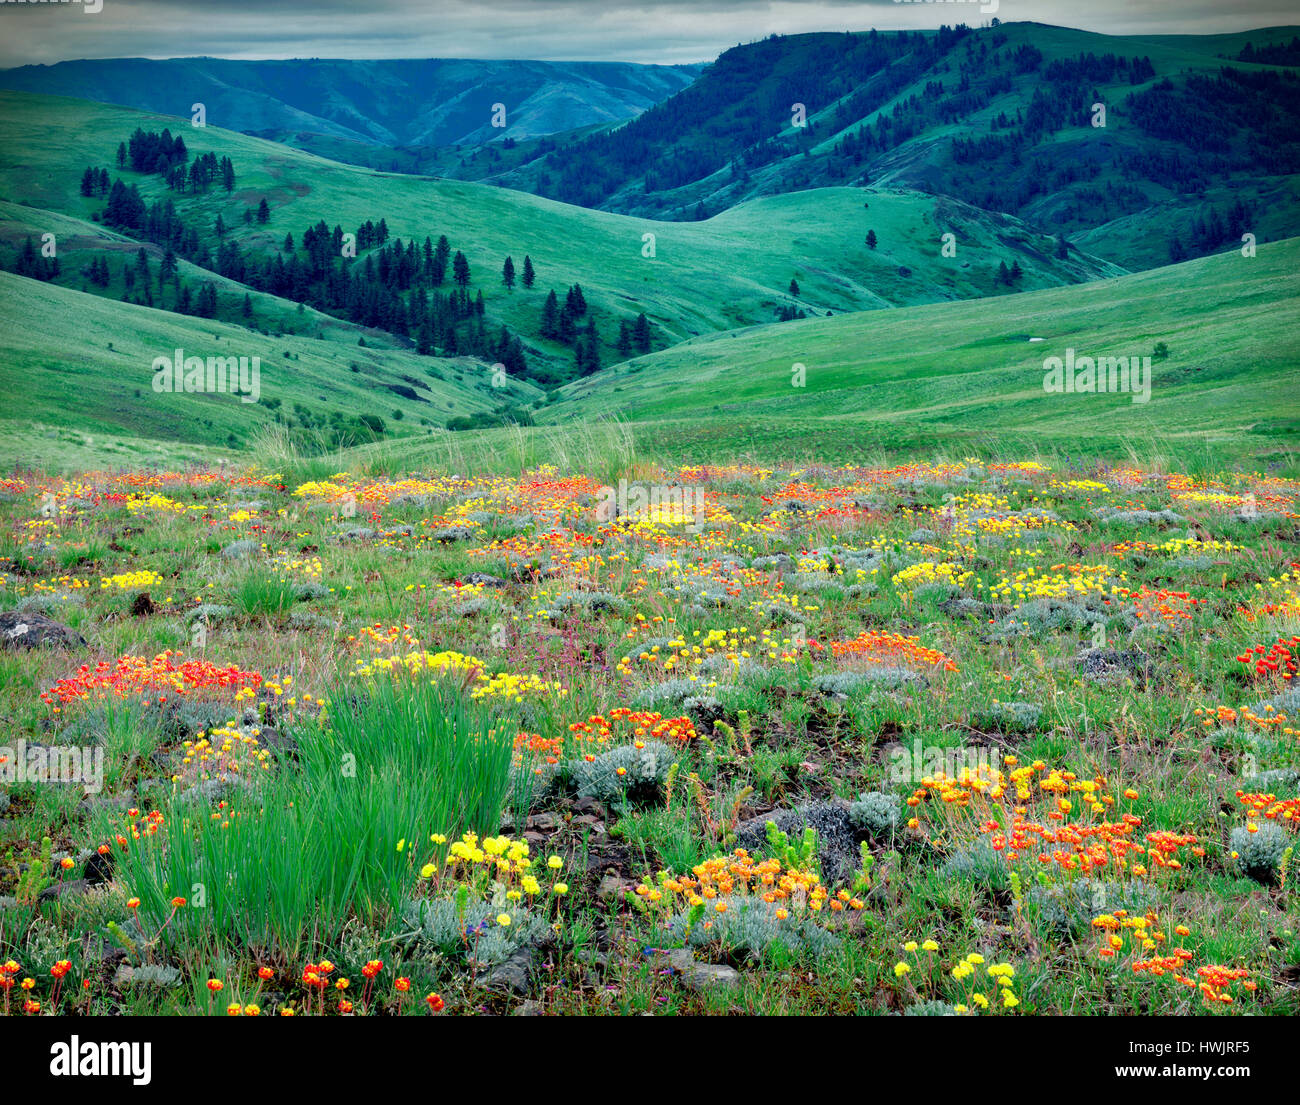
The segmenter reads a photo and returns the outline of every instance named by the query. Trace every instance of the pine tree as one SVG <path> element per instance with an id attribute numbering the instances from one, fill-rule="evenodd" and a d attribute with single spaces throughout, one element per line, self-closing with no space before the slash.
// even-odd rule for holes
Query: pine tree
<path id="1" fill-rule="evenodd" d="M 450 249 L 448 241 L 445 235 L 441 235 L 434 250 L 431 283 L 435 286 L 440 286 L 445 282 L 447 269 L 450 257 Z"/>
<path id="2" fill-rule="evenodd" d="M 800 288 L 796 279 L 792 278 L 789 285 L 789 294 L 794 297 L 800 297 Z"/>
<path id="3" fill-rule="evenodd" d="M 524 262 L 522 280 L 523 285 L 527 290 L 533 287 L 535 279 L 535 271 L 530 256 L 526 255 Z"/>
<path id="4" fill-rule="evenodd" d="M 431 355 L 434 351 L 434 336 L 432 324 L 427 316 L 420 325 L 417 335 L 416 353 L 422 355 Z"/>
<path id="5" fill-rule="evenodd" d="M 545 339 L 552 340 L 558 338 L 559 328 L 559 314 L 558 299 L 553 288 L 548 294 L 544 304 L 540 326 L 540 336 Z"/>
<path id="6" fill-rule="evenodd" d="M 257 209 L 257 220 L 259 224 L 266 224 L 269 218 L 269 206 L 264 196 Z"/>
<path id="7" fill-rule="evenodd" d="M 571 344 L 577 336 L 576 315 L 570 301 L 566 302 L 560 312 L 558 334 L 558 339 L 566 344 Z"/>
<path id="8" fill-rule="evenodd" d="M 649 353 L 651 346 L 651 333 L 648 321 L 644 313 L 640 313 L 635 321 L 633 329 L 633 344 L 640 353 Z"/>
<path id="9" fill-rule="evenodd" d="M 620 356 L 625 359 L 630 355 L 632 347 L 632 337 L 630 328 L 628 323 L 625 319 L 620 321 L 619 334 L 617 342 L 617 350 Z"/>
<path id="10" fill-rule="evenodd" d="M 454 256 L 452 265 L 454 282 L 459 287 L 466 287 L 470 282 L 470 271 L 468 261 L 459 249 Z"/>
<path id="11" fill-rule="evenodd" d="M 870 229 L 866 237 L 866 244 L 868 248 L 875 250 L 877 246 L 878 240 L 876 235 L 874 229 Z"/>
<path id="12" fill-rule="evenodd" d="M 507 256 L 503 265 L 502 276 L 503 282 L 508 289 L 513 289 L 515 281 L 515 269 L 512 257 Z"/>

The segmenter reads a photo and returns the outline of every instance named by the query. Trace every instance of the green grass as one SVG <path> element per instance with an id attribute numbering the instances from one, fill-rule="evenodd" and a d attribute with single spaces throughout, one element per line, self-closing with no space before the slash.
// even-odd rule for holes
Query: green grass
<path id="1" fill-rule="evenodd" d="M 171 195 L 182 218 L 207 232 L 221 212 L 234 240 L 259 252 L 278 249 L 287 232 L 296 236 L 321 218 L 350 230 L 368 219 L 384 217 L 394 238 L 448 235 L 452 248 L 464 250 L 491 317 L 530 338 L 536 335 L 546 291 L 581 283 L 607 343 L 616 337 L 617 321 L 645 311 L 664 342 L 772 318 L 775 306 L 786 304 L 790 279 L 799 279 L 802 305 L 835 312 L 989 292 L 998 260 L 1019 257 L 1029 287 L 1059 284 L 1119 270 L 1086 256 L 1060 263 L 1052 258 L 1049 238 L 1010 219 L 948 201 L 942 228 L 935 223 L 935 198 L 904 190 L 840 188 L 820 189 L 755 200 L 701 223 L 661 222 L 578 208 L 489 185 L 388 174 L 333 162 L 262 140 L 210 126 L 198 133 L 181 120 L 91 102 L 0 91 L 0 139 L 14 156 L 0 171 L 0 198 L 85 220 L 104 203 L 79 196 L 80 172 L 91 162 L 138 183 L 147 199 Z M 182 129 L 195 150 L 231 156 L 239 178 L 234 195 L 179 196 L 168 193 L 158 177 L 115 170 L 115 147 L 137 127 Z M 534 290 L 506 292 L 499 274 L 507 254 L 519 265 L 530 254 L 539 275 Z M 932 267 L 943 229 L 957 233 L 970 269 Z M 266 197 L 272 216 L 267 226 L 244 226 L 243 211 Z M 654 259 L 642 256 L 645 233 L 656 236 Z M 540 342 L 539 349 L 569 359 L 564 348 Z M 881 243 L 868 251 L 863 239 L 873 227 Z M 899 266 L 913 268 L 910 279 L 897 276 Z"/>
<path id="2" fill-rule="evenodd" d="M 1074 288 L 1045 290 L 1008 298 L 936 305 L 753 328 L 697 341 L 642 358 L 564 388 L 564 398 L 541 416 L 548 420 L 588 419 L 596 412 L 615 414 L 633 424 L 639 438 L 676 439 L 679 455 L 713 435 L 732 446 L 759 453 L 776 439 L 783 454 L 811 456 L 847 441 L 861 452 L 943 448 L 949 454 L 1018 442 L 1020 450 L 1135 449 L 1150 453 L 1289 454 L 1300 440 L 1300 404 L 1293 385 L 1300 344 L 1291 321 L 1297 308 L 1299 239 L 1263 246 L 1252 260 L 1235 252 Z M 1072 348 L 1080 355 L 1150 355 L 1160 341 L 1170 356 L 1153 362 L 1151 400 L 1143 405 L 1128 395 L 1045 394 L 1043 360 Z M 804 365 L 804 387 L 793 387 L 795 365 Z"/>

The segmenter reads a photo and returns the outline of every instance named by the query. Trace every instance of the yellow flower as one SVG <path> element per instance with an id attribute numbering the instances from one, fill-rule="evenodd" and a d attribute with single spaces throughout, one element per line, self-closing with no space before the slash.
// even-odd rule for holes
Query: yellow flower
<path id="1" fill-rule="evenodd" d="M 426 864 L 421 869 L 420 874 L 422 878 L 429 878 L 436 872 L 436 867 L 432 864 Z"/>
<path id="2" fill-rule="evenodd" d="M 511 923 L 511 917 L 506 913 L 500 913 L 496 919 L 498 924 L 503 927 L 509 927 Z"/>
<path id="3" fill-rule="evenodd" d="M 915 940 L 906 942 L 903 946 L 905 951 L 911 953 L 915 952 L 918 948 L 918 944 Z"/>
<path id="4" fill-rule="evenodd" d="M 896 976 L 900 978 L 904 975 L 910 972 L 911 968 L 906 962 L 900 961 L 894 965 L 894 972 Z"/>
<path id="5" fill-rule="evenodd" d="M 566 883 L 556 883 L 553 888 L 554 893 L 560 895 L 564 895 L 568 893 L 569 888 Z"/>
<path id="6" fill-rule="evenodd" d="M 921 944 L 923 950 L 930 952 L 934 952 L 939 950 L 939 946 L 937 942 L 931 939 L 928 939 Z"/>

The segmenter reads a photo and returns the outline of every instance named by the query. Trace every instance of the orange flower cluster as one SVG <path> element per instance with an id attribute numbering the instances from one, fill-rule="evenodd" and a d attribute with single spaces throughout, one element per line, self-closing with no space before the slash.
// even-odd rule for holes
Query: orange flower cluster
<path id="1" fill-rule="evenodd" d="M 877 630 L 865 630 L 852 640 L 831 642 L 830 646 L 834 657 L 849 657 L 875 664 L 912 664 L 939 667 L 946 671 L 958 671 L 957 665 L 941 651 L 921 646 L 916 636 L 909 636 Z"/>
<path id="2" fill-rule="evenodd" d="M 1009 867 L 1033 856 L 1041 867 L 1054 867 L 1069 873 L 1092 874 L 1110 868 L 1115 872 L 1146 878 L 1156 869 L 1178 870 L 1182 865 L 1178 851 L 1188 846 L 1196 857 L 1205 855 L 1194 835 L 1161 830 L 1150 832 L 1141 841 L 1134 838 L 1143 821 L 1129 812 L 1114 820 L 1110 815 L 1117 802 L 1102 776 L 1083 780 L 1073 772 L 1047 768 L 1041 760 L 1022 767 L 1014 757 L 1005 758 L 1008 774 L 988 765 L 925 777 L 908 802 L 914 813 L 907 826 L 917 831 L 922 828 L 918 814 L 924 802 L 936 811 L 934 815 L 958 841 L 984 838 Z M 1122 792 L 1125 799 L 1137 799 L 1138 793 L 1131 789 Z M 1031 815 L 1031 804 L 1040 803 Z"/>
<path id="3" fill-rule="evenodd" d="M 1175 623 L 1180 620 L 1191 620 L 1195 605 L 1203 605 L 1207 600 L 1192 598 L 1188 592 L 1182 592 L 1148 588 L 1145 584 L 1135 591 L 1120 588 L 1116 594 L 1133 604 L 1135 616 L 1146 621 L 1160 620 L 1169 623 Z"/>
<path id="4" fill-rule="evenodd" d="M 520 731 L 514 740 L 517 763 L 525 760 L 539 764 L 557 764 L 566 756 L 580 755 L 589 762 L 595 759 L 596 750 L 615 743 L 631 743 L 640 748 L 648 740 L 659 740 L 671 744 L 684 746 L 698 738 L 692 719 L 686 716 L 667 718 L 657 712 L 639 711 L 619 706 L 605 714 L 591 715 L 584 721 L 570 723 L 567 736 L 544 737 L 540 734 Z"/>
<path id="5" fill-rule="evenodd" d="M 101 661 L 93 668 L 83 664 L 74 676 L 59 680 L 39 697 L 56 709 L 72 700 L 111 696 L 124 698 L 132 694 L 158 692 L 158 702 L 164 702 L 168 693 L 184 695 L 197 691 L 255 688 L 263 682 L 260 672 L 242 670 L 235 665 L 220 667 L 206 660 L 175 661 L 179 654 L 169 649 L 148 660 L 141 656 L 124 655 L 115 662 Z"/>
<path id="6" fill-rule="evenodd" d="M 636 887 L 635 894 L 644 902 L 651 905 L 664 902 L 670 909 L 678 894 L 692 907 L 712 904 L 713 911 L 721 915 L 727 912 L 727 900 L 736 896 L 752 896 L 770 904 L 782 903 L 774 913 L 778 920 L 786 920 L 792 909 L 819 912 L 826 908 L 836 913 L 845 909 L 861 910 L 864 903 L 845 890 L 832 897 L 815 873 L 783 866 L 778 859 L 754 860 L 744 848 L 736 848 L 731 854 L 714 857 L 692 868 L 691 875 L 674 876 L 661 871 L 656 887 L 644 882 Z"/>
<path id="7" fill-rule="evenodd" d="M 1270 793 L 1245 792 L 1238 790 L 1236 794 L 1237 799 L 1249 810 L 1264 817 L 1278 822 L 1288 828 L 1300 831 L 1300 798 L 1280 799 Z"/>
<path id="8" fill-rule="evenodd" d="M 1168 976 L 1185 986 L 1198 991 L 1207 1006 L 1233 1003 L 1234 999 L 1228 991 L 1233 982 L 1242 982 L 1243 989 L 1254 992 L 1258 984 L 1247 980 L 1250 972 L 1243 968 L 1231 968 L 1219 965 L 1206 965 L 1196 968 L 1193 978 L 1187 969 L 1194 957 L 1192 952 L 1183 947 L 1169 947 L 1169 935 L 1164 932 L 1156 912 L 1131 916 L 1127 911 L 1118 910 L 1093 918 L 1092 925 L 1100 937 L 1099 956 L 1109 959 L 1123 959 L 1127 950 L 1128 965 L 1131 972 L 1158 978 Z M 1190 931 L 1185 925 L 1177 925 L 1173 931 L 1179 937 L 1190 936 Z"/>
<path id="9" fill-rule="evenodd" d="M 1265 703 L 1262 713 L 1257 714 L 1249 707 L 1244 706 L 1238 709 L 1220 705 L 1213 708 L 1198 708 L 1194 711 L 1195 715 L 1203 718 L 1202 725 L 1207 728 L 1234 725 L 1239 721 L 1250 724 L 1256 725 L 1265 730 L 1278 730 L 1286 736 L 1300 736 L 1300 730 L 1290 725 L 1288 715 L 1284 712 L 1279 712 L 1271 705 Z"/>

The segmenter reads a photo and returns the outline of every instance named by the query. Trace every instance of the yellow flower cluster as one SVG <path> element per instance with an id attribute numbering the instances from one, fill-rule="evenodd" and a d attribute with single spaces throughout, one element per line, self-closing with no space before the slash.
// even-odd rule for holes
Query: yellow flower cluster
<path id="1" fill-rule="evenodd" d="M 550 871 L 550 878 L 559 879 L 564 861 L 557 855 L 549 856 L 543 868 L 533 862 L 528 842 L 503 835 L 480 837 L 476 833 L 468 832 L 452 842 L 442 833 L 431 834 L 430 841 L 439 852 L 445 848 L 445 857 L 440 865 L 434 858 L 420 868 L 419 875 L 437 888 L 448 878 L 464 892 L 473 891 L 493 901 L 503 900 L 514 905 L 526 899 L 531 903 L 547 889 L 556 897 L 564 897 L 570 888 L 564 881 L 554 881 L 546 888 L 538 876 Z M 504 913 L 497 917 L 499 925 L 508 926 L 511 922 L 510 914 Z M 406 841 L 398 841 L 398 852 L 405 851 Z"/>
<path id="2" fill-rule="evenodd" d="M 123 573 L 101 578 L 101 590 L 108 590 L 115 589 L 122 590 L 130 590 L 159 585 L 164 582 L 162 576 L 151 570 L 142 570 L 131 572 Z"/>
<path id="3" fill-rule="evenodd" d="M 126 506 L 129 513 L 133 516 L 147 510 L 153 510 L 174 513 L 183 513 L 188 509 L 185 505 L 160 494 L 154 493 L 144 497 L 135 497 L 128 499 Z"/>
<path id="4" fill-rule="evenodd" d="M 959 588 L 963 587 L 975 574 L 959 565 L 948 562 L 923 561 L 903 569 L 892 576 L 891 582 L 901 590 L 913 591 L 922 586 L 933 584 L 948 585 Z"/>
<path id="5" fill-rule="evenodd" d="M 559 681 L 546 681 L 531 673 L 522 675 L 506 672 L 502 672 L 485 678 L 480 675 L 480 680 L 473 689 L 471 697 L 477 699 L 492 697 L 518 701 L 529 695 L 563 697 L 568 693 Z"/>
<path id="6" fill-rule="evenodd" d="M 1117 592 L 1120 584 L 1127 582 L 1127 573 L 1120 573 L 1117 579 L 1112 579 L 1110 565 L 1056 565 L 1046 574 L 1040 574 L 1031 566 L 1011 576 L 1004 575 L 990 589 L 990 598 L 1019 602 L 1036 598 L 1067 599 L 1090 594 L 1108 596 Z"/>
<path id="7" fill-rule="evenodd" d="M 215 727 L 209 732 L 199 732 L 195 741 L 183 741 L 179 769 L 170 777 L 175 784 L 186 784 L 230 774 L 247 776 L 269 770 L 270 751 L 260 746 L 258 729 L 253 729 L 247 734 L 234 725 Z"/>
<path id="8" fill-rule="evenodd" d="M 958 985 L 953 1009 L 960 1014 L 991 1010 L 999 1002 L 1003 1010 L 1014 1010 L 1020 1003 L 1013 990 L 1014 967 L 1006 962 L 986 965 L 985 957 L 978 953 L 970 953 L 957 960 L 946 974 Z M 938 943 L 931 939 L 923 942 L 909 941 L 903 945 L 903 950 L 915 958 L 920 951 L 927 954 L 917 963 L 918 971 L 925 971 L 927 984 L 932 984 L 937 990 L 939 978 L 930 979 L 937 966 Z M 901 980 L 913 973 L 913 966 L 905 960 L 899 960 L 893 968 L 895 978 Z M 987 978 L 991 986 L 981 983 L 981 977 Z"/>

